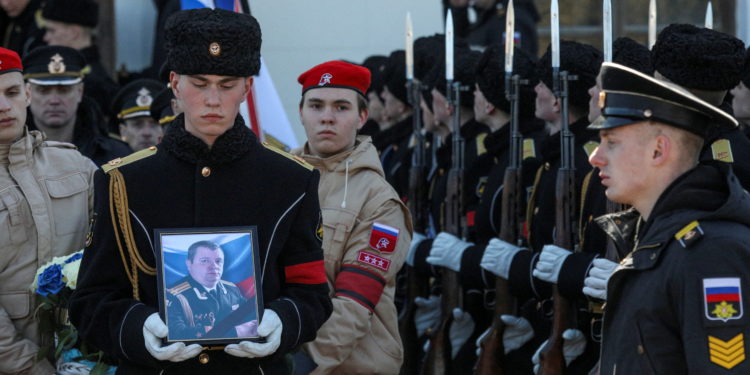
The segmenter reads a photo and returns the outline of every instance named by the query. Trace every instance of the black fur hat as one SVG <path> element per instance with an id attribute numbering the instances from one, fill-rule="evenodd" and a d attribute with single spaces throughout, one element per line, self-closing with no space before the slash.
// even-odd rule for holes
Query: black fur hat
<path id="1" fill-rule="evenodd" d="M 242 77 L 254 76 L 260 71 L 261 30 L 255 18 L 249 15 L 221 9 L 204 8 L 180 11 L 169 17 L 165 27 L 165 38 L 167 53 L 167 63 L 173 72 L 186 75 L 207 74 Z"/>
<path id="2" fill-rule="evenodd" d="M 486 49 L 480 58 L 476 67 L 476 82 L 485 98 L 498 109 L 510 113 L 510 104 L 506 98 L 505 85 L 505 73 L 504 69 L 505 59 L 504 48 L 493 46 Z M 536 74 L 534 59 L 527 52 L 516 47 L 514 48 L 513 63 L 514 74 L 518 74 L 523 79 L 529 80 L 528 84 L 520 86 L 519 118 L 534 117 L 535 99 L 534 87 L 539 80 Z"/>
<path id="3" fill-rule="evenodd" d="M 389 92 L 409 107 L 408 95 L 406 87 L 406 83 L 405 54 L 405 50 L 396 50 L 389 55 L 383 75 L 383 84 L 388 88 Z"/>
<path id="4" fill-rule="evenodd" d="M 613 54 L 612 58 L 613 62 L 629 67 L 648 75 L 653 75 L 654 68 L 651 62 L 651 54 L 649 50 L 645 45 L 641 44 L 630 38 L 626 37 L 620 37 L 613 42 Z"/>
<path id="5" fill-rule="evenodd" d="M 476 80 L 475 73 L 476 66 L 481 56 L 480 52 L 471 50 L 466 47 L 461 49 L 455 49 L 454 58 L 454 82 L 460 82 L 462 87 L 460 94 L 460 106 L 465 107 L 472 108 L 474 101 L 473 92 Z M 447 96 L 445 70 L 445 59 L 441 57 L 436 63 L 430 74 L 430 82 L 432 82 L 432 87 Z"/>
<path id="6" fill-rule="evenodd" d="M 709 91 L 720 91 L 729 90 L 735 87 L 742 77 L 745 61 L 745 47 L 742 41 L 730 35 L 716 31 L 687 24 L 672 24 L 661 31 L 651 51 L 652 61 L 656 71 L 669 80 L 686 88 Z"/>
<path id="7" fill-rule="evenodd" d="M 373 91 L 378 94 L 382 91 L 384 77 L 383 77 L 387 62 L 388 58 L 382 55 L 372 55 L 365 59 L 361 65 L 369 70 L 371 74 L 371 83 L 369 88 L 368 93 Z"/>
<path id="8" fill-rule="evenodd" d="M 42 17 L 45 19 L 64 23 L 81 25 L 86 27 L 95 28 L 98 23 L 99 7 L 97 2 L 90 0 L 47 0 L 42 11 Z"/>
<path id="9" fill-rule="evenodd" d="M 603 60 L 601 51 L 590 45 L 571 41 L 560 41 L 560 71 L 567 71 L 569 75 L 577 75 L 577 80 L 569 81 L 569 101 L 570 105 L 579 109 L 588 111 L 588 105 L 590 98 L 588 90 L 596 84 L 596 78 L 598 74 Z M 553 74 L 551 64 L 552 59 L 550 45 L 545 53 L 537 64 L 537 73 L 541 81 L 551 90 L 553 89 Z"/>

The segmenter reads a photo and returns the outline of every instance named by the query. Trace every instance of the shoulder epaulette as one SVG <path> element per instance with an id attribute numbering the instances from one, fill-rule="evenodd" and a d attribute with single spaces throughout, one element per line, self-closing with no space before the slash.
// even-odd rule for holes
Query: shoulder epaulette
<path id="1" fill-rule="evenodd" d="M 523 141 L 523 148 L 522 146 L 523 154 L 522 159 L 524 160 L 528 158 L 535 158 L 536 156 L 535 143 L 533 138 L 525 138 Z"/>
<path id="2" fill-rule="evenodd" d="M 190 283 L 186 281 L 184 282 L 179 284 L 167 290 L 173 295 L 177 295 L 191 288 Z"/>
<path id="3" fill-rule="evenodd" d="M 112 170 L 147 157 L 154 155 L 157 151 L 157 146 L 152 146 L 147 148 L 133 153 L 129 155 L 122 158 L 118 158 L 114 159 L 103 165 L 101 167 L 105 173 L 109 173 Z"/>
<path id="4" fill-rule="evenodd" d="M 712 143 L 711 147 L 713 159 L 715 160 L 722 161 L 728 163 L 733 163 L 733 157 L 730 140 L 726 139 L 719 139 Z"/>
<path id="5" fill-rule="evenodd" d="M 586 153 L 589 158 L 594 151 L 599 145 L 599 143 L 595 141 L 587 141 L 583 146 L 584 150 Z"/>
<path id="6" fill-rule="evenodd" d="M 228 285 L 231 286 L 236 287 L 236 284 L 233 283 L 229 281 L 224 280 L 220 280 L 222 284 Z"/>
<path id="7" fill-rule="evenodd" d="M 484 142 L 488 134 L 486 133 L 480 133 L 476 138 L 476 142 L 477 156 L 480 156 L 487 152 Z"/>
<path id="8" fill-rule="evenodd" d="M 702 238 L 704 232 L 700 225 L 698 221 L 693 221 L 687 225 L 677 232 L 674 236 L 683 247 L 686 248 L 690 246 Z"/>
<path id="9" fill-rule="evenodd" d="M 296 155 L 293 155 L 286 152 L 263 141 L 262 144 L 265 148 L 296 162 L 300 165 L 311 171 L 315 168 L 312 165 L 308 163 L 302 158 Z"/>

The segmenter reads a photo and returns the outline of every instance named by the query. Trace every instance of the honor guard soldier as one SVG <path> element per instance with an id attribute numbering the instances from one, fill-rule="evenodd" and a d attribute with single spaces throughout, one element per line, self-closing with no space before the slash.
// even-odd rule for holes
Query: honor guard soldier
<path id="1" fill-rule="evenodd" d="M 154 120 L 151 116 L 150 109 L 155 100 L 155 96 L 165 87 L 158 81 L 149 79 L 140 79 L 129 83 L 118 92 L 112 103 L 112 112 L 116 114 L 119 125 L 119 133 L 123 141 L 127 142 L 135 152 L 158 144 L 163 135 L 163 129 L 159 122 Z"/>
<path id="2" fill-rule="evenodd" d="M 656 78 L 668 80 L 685 88 L 700 98 L 732 115 L 732 107 L 728 92 L 739 84 L 744 73 L 746 52 L 744 43 L 733 36 L 716 31 L 687 24 L 673 24 L 663 29 L 651 51 Z M 750 140 L 745 136 L 740 128 L 727 129 L 723 128 L 710 135 L 701 156 L 702 160 L 720 160 L 733 165 L 733 171 L 743 186 L 750 189 Z"/>
<path id="3" fill-rule="evenodd" d="M 45 27 L 44 41 L 51 46 L 63 46 L 77 49 L 87 62 L 84 78 L 84 94 L 96 101 L 102 111 L 107 112 L 109 108 L 110 100 L 117 92 L 118 86 L 107 72 L 102 63 L 98 47 L 95 43 L 93 33 L 98 24 L 99 10 L 98 2 L 92 0 L 47 0 L 43 6 L 42 11 Z"/>
<path id="4" fill-rule="evenodd" d="M 112 160 L 97 175 L 97 216 L 92 243 L 85 251 L 76 291 L 71 300 L 71 320 L 88 342 L 121 361 L 117 371 L 126 374 L 188 373 L 195 374 L 272 374 L 290 372 L 284 355 L 311 339 L 330 314 L 332 308 L 325 276 L 321 241 L 316 233 L 320 216 L 317 191 L 319 175 L 311 166 L 284 153 L 261 144 L 239 115 L 239 106 L 244 100 L 260 67 L 261 29 L 253 16 L 219 9 L 196 9 L 178 12 L 170 18 L 165 28 L 172 90 L 185 112 L 178 116 L 158 147 L 153 146 L 125 158 Z M 215 228 L 254 225 L 257 229 L 259 263 L 264 265 L 256 278 L 256 288 L 261 288 L 263 312 L 257 331 L 263 342 L 242 341 L 219 350 L 179 342 L 163 346 L 162 340 L 169 332 L 158 312 L 159 291 L 156 284 L 153 232 L 159 228 Z"/>
<path id="5" fill-rule="evenodd" d="M 59 46 L 46 46 L 35 49 L 24 58 L 25 69 L 24 76 L 29 84 L 32 94 L 30 109 L 32 116 L 30 126 L 43 132 L 52 140 L 73 143 L 83 155 L 93 160 L 96 165 L 101 165 L 112 159 L 128 155 L 132 151 L 126 143 L 108 136 L 104 119 L 98 105 L 85 95 L 83 79 L 86 62 L 82 55 L 72 48 Z"/>
<path id="6" fill-rule="evenodd" d="M 380 96 L 383 86 L 383 76 L 388 59 L 386 56 L 378 55 L 374 55 L 365 59 L 362 66 L 368 69 L 371 75 L 371 84 L 367 91 L 368 107 L 368 117 L 367 121 L 358 134 L 363 135 L 367 135 L 373 137 L 381 131 L 390 127 L 390 122 L 385 115 L 383 102 Z"/>
<path id="7" fill-rule="evenodd" d="M 729 164 L 718 161 L 698 161 L 703 144 L 716 127 L 735 129 L 738 123 L 726 113 L 673 84 L 653 78 L 617 64 L 605 63 L 600 76 L 602 91 L 599 102 L 604 121 L 591 126 L 600 132 L 601 142 L 590 158 L 590 163 L 598 168 L 609 200 L 630 205 L 632 209 L 596 219 L 618 246 L 631 250 L 607 282 L 600 371 L 602 375 L 646 373 L 663 374 L 707 374 L 711 373 L 744 374 L 750 371 L 746 355 L 745 334 L 750 334 L 750 323 L 743 307 L 750 301 L 746 292 L 750 275 L 747 265 L 750 249 L 748 245 L 750 198 L 733 174 Z"/>
<path id="8" fill-rule="evenodd" d="M 199 339 L 214 328 L 216 322 L 220 322 L 247 301 L 241 290 L 233 283 L 220 279 L 223 273 L 225 256 L 221 247 L 213 241 L 199 241 L 190 245 L 187 251 L 187 258 L 186 263 L 188 274 L 167 290 L 167 303 L 169 328 L 174 330 L 170 336 L 179 339 Z M 226 333 L 222 333 L 222 337 L 250 337 L 257 336 L 257 317 L 252 314 L 246 318 L 245 323 L 234 327 L 233 331 Z M 254 293 L 249 297 L 254 298 Z"/>
<path id="9" fill-rule="evenodd" d="M 294 151 L 321 172 L 321 179 L 318 191 L 322 212 L 321 228 L 328 284 L 332 287 L 333 313 L 317 333 L 315 341 L 304 345 L 303 349 L 319 367 L 312 374 L 398 374 L 403 360 L 402 342 L 398 332 L 398 318 L 393 300 L 397 273 L 402 267 L 411 241 L 412 225 L 409 211 L 386 180 L 376 150 L 368 136 L 357 136 L 357 132 L 365 123 L 368 115 L 365 94 L 370 83 L 370 72 L 363 67 L 339 61 L 331 61 L 317 65 L 299 76 L 298 81 L 302 86 L 301 118 L 307 137 L 304 147 Z"/>
<path id="10" fill-rule="evenodd" d="M 23 57 L 31 50 L 37 47 L 44 45 L 43 37 L 44 31 L 40 22 L 41 7 L 43 2 L 42 0 L 18 0 L 16 1 L 4 1 L 0 2 L 0 8 L 4 11 L 0 13 L 0 46 L 7 48 L 16 52 Z"/>
<path id="11" fill-rule="evenodd" d="M 0 374 L 53 374 L 56 370 L 45 357 L 38 357 L 38 351 L 43 341 L 50 342 L 55 338 L 40 336 L 40 328 L 37 321 L 35 295 L 29 288 L 37 274 L 37 268 L 55 257 L 62 257 L 83 247 L 86 241 L 86 233 L 93 210 L 95 164 L 80 154 L 71 144 L 46 140 L 41 132 L 27 129 L 25 125 L 30 96 L 30 92 L 23 79 L 23 66 L 17 53 L 0 47 L 0 160 L 0 251 L 3 255 L 0 267 Z"/>

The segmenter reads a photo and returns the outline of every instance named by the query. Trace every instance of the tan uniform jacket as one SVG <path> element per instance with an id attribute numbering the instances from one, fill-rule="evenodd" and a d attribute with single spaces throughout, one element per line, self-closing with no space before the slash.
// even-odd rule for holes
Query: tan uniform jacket
<path id="1" fill-rule="evenodd" d="M 42 362 L 34 364 L 39 342 L 38 328 L 33 313 L 36 306 L 34 294 L 29 290 L 38 268 L 56 256 L 61 256 L 83 248 L 90 217 L 93 207 L 93 175 L 96 167 L 91 160 L 82 156 L 71 144 L 47 141 L 39 131 L 30 131 L 12 145 L 0 145 L 0 375 L 22 373 L 49 374 L 53 371 L 48 363 Z"/>
<path id="2" fill-rule="evenodd" d="M 397 313 L 394 303 L 395 278 L 405 259 L 411 239 L 412 227 L 410 214 L 391 186 L 386 182 L 377 153 L 368 136 L 361 136 L 353 150 L 323 159 L 310 155 L 307 146 L 293 153 L 301 156 L 320 171 L 319 196 L 322 214 L 323 245 L 327 278 L 331 290 L 334 308 L 331 316 L 319 330 L 315 341 L 305 345 L 304 349 L 319 366 L 313 374 L 398 374 L 403 360 L 403 350 L 398 328 Z M 398 230 L 396 243 L 376 229 L 382 225 Z M 389 239 L 388 244 L 376 249 L 383 238 Z M 374 237 L 375 246 L 370 245 Z"/>

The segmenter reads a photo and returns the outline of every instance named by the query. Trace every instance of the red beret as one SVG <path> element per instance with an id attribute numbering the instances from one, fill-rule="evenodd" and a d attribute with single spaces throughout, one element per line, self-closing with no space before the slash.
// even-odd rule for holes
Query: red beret
<path id="1" fill-rule="evenodd" d="M 335 87 L 351 89 L 364 96 L 370 86 L 371 78 L 371 74 L 369 70 L 361 66 L 341 61 L 330 61 L 318 65 L 305 72 L 298 77 L 298 81 L 303 87 L 302 92 L 303 96 L 307 90 L 320 87 Z"/>
<path id="2" fill-rule="evenodd" d="M 23 72 L 23 67 L 19 55 L 15 52 L 11 50 L 0 47 L 0 74 L 11 72 Z"/>

